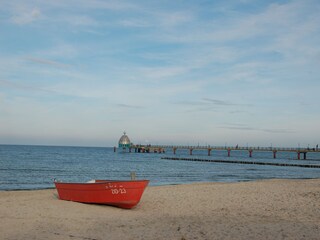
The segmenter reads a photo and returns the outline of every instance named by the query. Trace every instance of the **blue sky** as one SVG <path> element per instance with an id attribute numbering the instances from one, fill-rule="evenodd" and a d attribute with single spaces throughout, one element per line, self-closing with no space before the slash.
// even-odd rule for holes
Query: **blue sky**
<path id="1" fill-rule="evenodd" d="M 314 146 L 320 143 L 320 2 L 315 0 L 271 1 L 236 0 L 206 1 L 130 1 L 67 0 L 43 1 L 39 0 L 15 1 L 0 1 L 0 143 L 9 144 L 75 145 L 88 146 L 115 146 L 125 129 L 133 143 L 150 144 L 228 145 L 277 146 Z"/>

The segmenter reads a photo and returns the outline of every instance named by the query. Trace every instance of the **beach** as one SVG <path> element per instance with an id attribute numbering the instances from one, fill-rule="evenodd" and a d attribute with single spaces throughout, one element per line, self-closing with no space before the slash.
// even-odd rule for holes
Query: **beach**
<path id="1" fill-rule="evenodd" d="M 320 239 L 320 179 L 300 180 L 280 180 L 276 179 L 250 182 L 226 183 L 203 183 L 147 187 L 140 202 L 134 209 L 126 210 L 110 206 L 86 204 L 59 200 L 55 189 L 19 191 L 0 191 L 0 216 L 1 220 L 0 229 L 1 239 L 83 239 L 87 240 L 114 239 L 175 239 L 179 240 L 200 239 Z"/>

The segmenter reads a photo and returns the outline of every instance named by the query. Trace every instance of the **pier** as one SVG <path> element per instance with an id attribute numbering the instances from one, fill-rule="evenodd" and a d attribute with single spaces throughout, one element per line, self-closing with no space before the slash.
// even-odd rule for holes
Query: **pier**
<path id="1" fill-rule="evenodd" d="M 189 151 L 189 155 L 193 155 L 193 150 L 199 150 L 206 151 L 208 156 L 212 156 L 211 155 L 213 151 L 226 151 L 228 157 L 232 156 L 231 155 L 232 151 L 247 151 L 250 158 L 252 157 L 255 151 L 260 151 L 270 152 L 275 159 L 278 152 L 295 152 L 297 155 L 297 160 L 303 158 L 305 161 L 307 158 L 307 153 L 314 152 L 320 152 L 320 150 L 318 147 L 314 148 L 292 148 L 270 147 L 241 147 L 237 146 L 233 147 L 227 146 L 186 146 L 164 145 L 132 145 L 129 147 L 129 151 L 155 153 L 163 153 L 170 149 L 173 153 L 175 155 L 178 150 L 185 150 Z"/>
<path id="2" fill-rule="evenodd" d="M 133 152 L 133 151 L 137 153 L 165 153 L 165 148 L 157 146 L 147 145 L 132 145 L 131 147 L 130 145 L 129 152 Z"/>
<path id="3" fill-rule="evenodd" d="M 223 163 L 238 164 L 242 164 L 261 165 L 278 166 L 293 167 L 312 168 L 320 168 L 320 165 L 310 164 L 300 164 L 280 163 L 272 163 L 268 162 L 248 161 L 240 161 L 220 160 L 205 159 L 191 158 L 179 158 L 165 157 L 160 158 L 166 160 L 185 161 L 205 162 Z"/>

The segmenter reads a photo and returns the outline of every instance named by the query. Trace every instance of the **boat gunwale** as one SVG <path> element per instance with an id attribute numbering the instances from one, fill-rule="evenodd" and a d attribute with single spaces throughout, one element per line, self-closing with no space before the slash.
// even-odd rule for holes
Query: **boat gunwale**
<path id="1" fill-rule="evenodd" d="M 150 180 L 102 180 L 96 179 L 100 181 L 98 182 L 79 182 L 81 183 L 77 182 L 66 182 L 54 181 L 55 184 L 75 184 L 88 185 L 105 184 L 109 182 L 116 183 L 125 183 L 123 182 L 127 183 L 142 182 L 148 182 L 149 184 Z"/>

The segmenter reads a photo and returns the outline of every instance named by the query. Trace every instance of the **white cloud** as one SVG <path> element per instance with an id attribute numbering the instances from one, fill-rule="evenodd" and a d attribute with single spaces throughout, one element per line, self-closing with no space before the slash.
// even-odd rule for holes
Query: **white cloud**
<path id="1" fill-rule="evenodd" d="M 145 79 L 151 80 L 152 79 L 164 79 L 176 76 L 187 73 L 189 69 L 185 67 L 180 67 L 176 66 L 178 67 L 157 67 L 141 68 L 140 70 L 141 74 L 144 78 Z"/>
<path id="2" fill-rule="evenodd" d="M 70 65 L 61 63 L 56 61 L 53 61 L 45 59 L 38 58 L 32 57 L 26 57 L 25 59 L 32 62 L 37 63 L 53 66 L 58 67 L 66 68 L 70 67 Z"/>
<path id="3" fill-rule="evenodd" d="M 314 123 L 320 116 L 315 110 L 318 98 L 320 51 L 319 4 L 315 1 L 295 1 L 255 3 L 253 8 L 243 8 L 251 2 L 244 1 L 240 4 L 226 1 L 200 3 L 195 1 L 180 3 L 173 0 L 165 3 L 133 1 L 87 1 L 83 0 L 57 1 L 12 1 L 3 1 L 0 11 L 6 20 L 1 31 L 2 39 L 0 65 L 0 95 L 8 110 L 21 118 L 30 112 L 29 121 L 40 122 L 44 120 L 49 124 L 42 123 L 42 129 L 48 126 L 53 128 L 49 135 L 56 137 L 55 132 L 72 134 L 92 121 L 95 126 L 103 125 L 106 131 L 114 132 L 118 127 L 122 132 L 124 123 L 135 129 L 135 134 L 141 134 L 136 125 L 152 133 L 154 123 L 161 138 L 181 136 L 177 141 L 197 133 L 204 138 L 212 137 L 241 139 L 243 135 L 238 126 L 219 129 L 219 123 L 234 121 L 243 124 L 252 139 L 276 132 L 279 139 L 299 137 L 300 132 L 295 129 L 308 129 L 302 125 L 304 120 Z M 83 135 L 93 139 L 99 132 L 89 128 Z M 189 130 L 189 125 L 200 125 L 200 129 Z M 81 119 L 77 125 L 71 125 L 73 118 Z M 17 126 L 21 126 L 21 120 L 14 118 Z M 12 115 L 6 115 L 6 120 L 11 119 Z M 33 133 L 21 130 L 27 135 Z M 124 119 L 131 119 L 129 124 Z M 174 128 L 175 134 L 169 132 Z M 12 101 L 9 107 L 8 100 Z"/>
<path id="4" fill-rule="evenodd" d="M 35 8 L 29 9 L 30 8 L 25 8 L 21 6 L 21 7 L 18 8 L 11 18 L 11 21 L 16 24 L 21 25 L 29 24 L 37 20 L 41 17 L 41 12 L 39 8 Z"/>
<path id="5" fill-rule="evenodd" d="M 69 15 L 71 14 L 59 17 L 52 21 L 60 22 L 65 24 L 69 24 L 73 26 L 97 26 L 100 24 L 94 19 L 86 15 Z"/>
<path id="6" fill-rule="evenodd" d="M 153 15 L 157 16 L 157 20 L 160 25 L 160 26 L 167 27 L 178 27 L 181 25 L 187 24 L 192 22 L 194 19 L 192 11 L 180 12 L 182 11 L 173 11 L 171 12 L 166 12 L 156 13 Z"/>
<path id="7" fill-rule="evenodd" d="M 147 20 L 143 20 L 134 18 L 130 19 L 132 18 L 128 18 L 121 20 L 117 23 L 121 26 L 128 27 L 141 28 L 150 27 L 152 26 L 150 22 Z"/>

